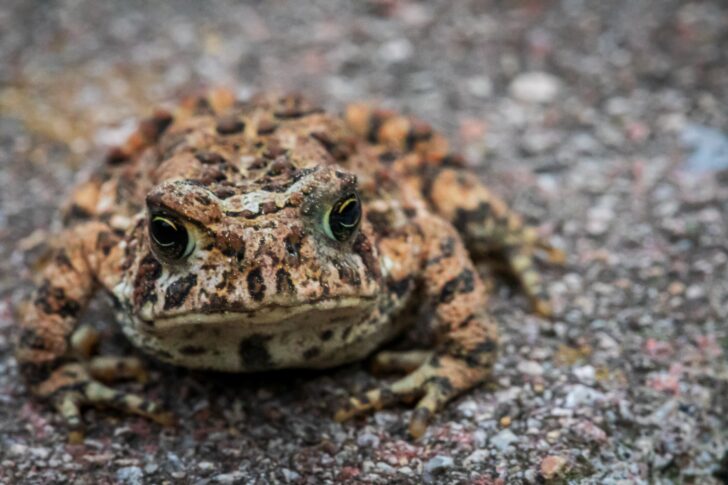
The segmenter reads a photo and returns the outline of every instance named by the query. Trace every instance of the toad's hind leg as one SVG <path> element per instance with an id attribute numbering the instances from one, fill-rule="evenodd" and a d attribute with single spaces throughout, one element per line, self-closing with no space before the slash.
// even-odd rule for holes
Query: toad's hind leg
<path id="1" fill-rule="evenodd" d="M 422 170 L 421 183 L 422 191 L 434 209 L 442 216 L 451 221 L 463 238 L 473 258 L 496 257 L 504 261 L 507 269 L 516 277 L 529 299 L 534 310 L 541 315 L 550 316 L 552 312 L 549 297 L 542 279 L 534 264 L 534 255 L 538 252 L 545 254 L 551 263 L 562 264 L 565 259 L 565 254 L 540 236 L 534 228 L 525 224 L 520 216 L 509 209 L 503 200 L 492 193 L 479 181 L 475 175 L 463 169 L 447 167 L 428 167 Z"/>
<path id="2" fill-rule="evenodd" d="M 375 358 L 375 366 L 380 365 L 386 369 L 412 371 L 409 375 L 391 384 L 374 389 L 357 398 L 352 398 L 335 414 L 338 421 L 401 401 L 408 401 L 419 398 L 409 426 L 410 435 L 418 437 L 424 433 L 429 419 L 450 400 L 488 378 L 495 359 L 497 346 L 497 325 L 486 312 L 486 291 L 453 227 L 439 217 L 429 215 L 418 219 L 417 223 L 425 239 L 423 244 L 421 284 L 425 307 L 430 309 L 438 344 L 433 352 L 413 351 L 403 353 L 385 352 Z"/>
<path id="3" fill-rule="evenodd" d="M 380 146 L 391 155 L 384 160 L 391 160 L 393 170 L 401 174 L 405 180 L 423 194 L 434 211 L 451 222 L 458 230 L 473 258 L 478 259 L 495 256 L 503 260 L 508 270 L 515 276 L 528 296 L 535 311 L 546 316 L 552 314 L 551 305 L 541 278 L 534 265 L 534 253 L 538 251 L 544 252 L 552 263 L 562 263 L 565 258 L 564 254 L 538 235 L 535 229 L 524 224 L 520 216 L 509 209 L 505 202 L 492 193 L 480 182 L 475 174 L 465 168 L 465 163 L 462 157 L 450 153 L 445 139 L 424 122 L 386 110 L 374 109 L 362 104 L 354 104 L 347 108 L 346 116 L 347 122 L 354 131 L 372 143 Z"/>

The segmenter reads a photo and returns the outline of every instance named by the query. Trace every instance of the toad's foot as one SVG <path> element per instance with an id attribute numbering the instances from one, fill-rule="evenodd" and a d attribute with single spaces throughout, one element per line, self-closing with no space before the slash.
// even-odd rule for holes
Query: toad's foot
<path id="1" fill-rule="evenodd" d="M 412 415 L 409 427 L 409 431 L 412 437 L 419 438 L 425 433 L 430 418 L 450 400 L 462 392 L 472 387 L 486 378 L 488 373 L 486 368 L 470 366 L 466 361 L 447 355 L 432 355 L 411 373 L 390 385 L 384 385 L 369 391 L 359 398 L 350 398 L 349 402 L 337 411 L 335 419 L 340 422 L 373 410 L 378 410 L 400 401 L 410 401 L 416 398 L 420 398 Z M 381 358 L 375 358 L 375 366 L 379 359 L 383 369 L 410 368 L 414 362 L 426 354 L 422 352 L 385 352 Z"/>
<path id="2" fill-rule="evenodd" d="M 40 396 L 51 400 L 69 426 L 69 443 L 80 443 L 83 439 L 83 424 L 81 418 L 81 407 L 85 405 L 116 408 L 124 412 L 143 416 L 165 426 L 173 424 L 173 417 L 170 413 L 162 411 L 158 405 L 135 394 L 118 391 L 103 384 L 98 380 L 109 381 L 124 378 L 134 378 L 142 381 L 146 376 L 137 358 L 129 358 L 98 357 L 93 359 L 86 365 L 78 363 L 67 364 L 57 369 L 43 382 L 36 389 L 36 393 Z"/>

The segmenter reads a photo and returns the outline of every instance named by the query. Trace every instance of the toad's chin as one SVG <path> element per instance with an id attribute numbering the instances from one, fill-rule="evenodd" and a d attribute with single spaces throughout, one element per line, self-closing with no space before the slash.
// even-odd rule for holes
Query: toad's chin
<path id="1" fill-rule="evenodd" d="M 248 311 L 236 309 L 224 310 L 215 310 L 214 312 L 192 311 L 170 315 L 159 315 L 150 320 L 144 319 L 145 327 L 153 333 L 161 333 L 188 326 L 210 326 L 259 328 L 266 325 L 274 324 L 281 329 L 301 325 L 327 326 L 333 324 L 349 322 L 371 312 L 375 302 L 375 298 L 359 297 L 347 297 L 336 299 L 325 299 L 299 304 L 294 306 L 274 305 L 267 306 Z"/>

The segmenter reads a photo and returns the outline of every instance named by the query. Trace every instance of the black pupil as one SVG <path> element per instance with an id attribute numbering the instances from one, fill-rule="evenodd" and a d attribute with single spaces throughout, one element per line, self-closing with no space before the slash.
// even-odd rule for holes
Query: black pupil
<path id="1" fill-rule="evenodd" d="M 330 218 L 330 224 L 332 232 L 338 240 L 343 240 L 348 238 L 354 231 L 358 225 L 361 214 L 361 210 L 359 200 L 357 196 L 353 194 L 341 199 L 335 206 L 332 211 Z"/>
<path id="2" fill-rule="evenodd" d="M 151 223 L 151 234 L 157 246 L 167 255 L 173 257 L 180 257 L 183 253 L 187 245 L 188 239 L 187 231 L 181 226 L 163 217 L 154 217 Z"/>

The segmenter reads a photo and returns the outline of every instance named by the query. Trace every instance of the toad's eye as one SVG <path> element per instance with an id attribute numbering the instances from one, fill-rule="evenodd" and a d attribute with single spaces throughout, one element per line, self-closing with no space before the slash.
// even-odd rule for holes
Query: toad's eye
<path id="1" fill-rule="evenodd" d="M 324 216 L 323 224 L 326 235 L 332 239 L 339 241 L 344 241 L 350 238 L 358 227 L 361 217 L 361 203 L 357 193 L 353 192 L 339 199 Z"/>
<path id="2" fill-rule="evenodd" d="M 195 244 L 188 231 L 182 223 L 171 217 L 158 215 L 152 215 L 149 226 L 149 232 L 156 251 L 162 257 L 171 261 L 177 261 L 187 257 L 194 251 Z"/>

